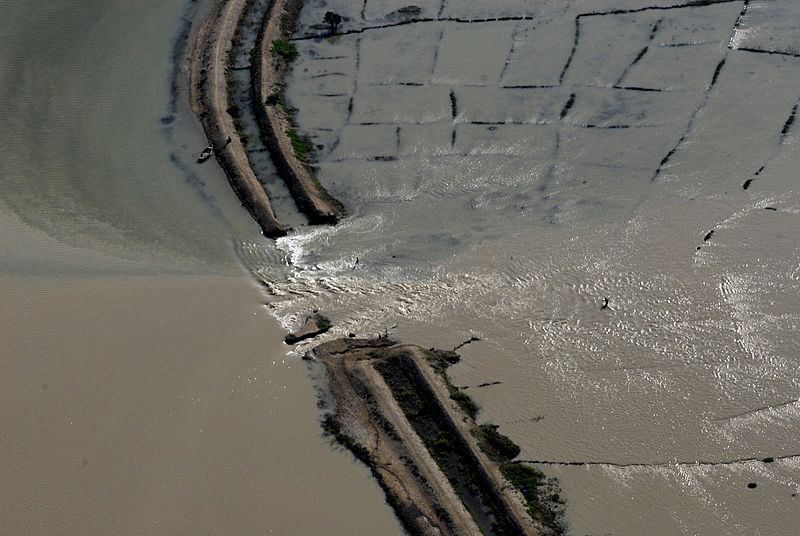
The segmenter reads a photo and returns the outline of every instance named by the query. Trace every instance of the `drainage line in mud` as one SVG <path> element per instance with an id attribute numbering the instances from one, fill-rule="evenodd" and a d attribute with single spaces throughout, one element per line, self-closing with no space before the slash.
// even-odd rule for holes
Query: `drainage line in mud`
<path id="1" fill-rule="evenodd" d="M 797 58 L 800 58 L 800 53 L 787 52 L 781 51 L 774 51 L 741 47 L 737 48 L 730 46 L 728 48 L 732 50 L 753 53 L 772 55 L 780 55 Z"/>
<path id="2" fill-rule="evenodd" d="M 757 462 L 770 463 L 775 461 L 792 459 L 800 457 L 800 454 L 760 458 L 751 457 L 725 461 L 705 461 L 683 462 L 638 463 L 622 463 L 598 461 L 581 462 L 575 461 L 557 461 L 535 460 L 514 460 L 520 463 L 557 466 L 606 466 L 618 468 L 625 468 L 644 467 L 648 468 L 688 466 L 716 466 L 733 465 Z"/>

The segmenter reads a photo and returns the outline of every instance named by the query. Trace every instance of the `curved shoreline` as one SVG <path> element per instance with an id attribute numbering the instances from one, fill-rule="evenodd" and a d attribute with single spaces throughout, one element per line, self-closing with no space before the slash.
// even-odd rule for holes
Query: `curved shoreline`
<path id="1" fill-rule="evenodd" d="M 232 189 L 267 237 L 274 238 L 284 236 L 288 230 L 276 217 L 266 191 L 256 176 L 228 109 L 227 61 L 234 37 L 249 4 L 248 0 L 214 0 L 210 12 L 199 28 L 193 45 L 188 54 L 188 91 L 192 111 L 200 120 L 213 153 L 223 170 Z M 262 139 L 268 149 L 279 174 L 289 189 L 298 207 L 313 224 L 338 222 L 345 214 L 344 207 L 319 184 L 309 164 L 300 160 L 295 153 L 287 131 L 291 128 L 291 118 L 275 106 L 267 105 L 266 96 L 272 87 L 283 87 L 287 66 L 272 55 L 270 45 L 273 40 L 288 37 L 283 25 L 294 26 L 304 0 L 276 0 L 265 15 L 258 36 L 251 66 L 251 88 L 254 98 L 253 112 L 257 120 Z"/>
<path id="2" fill-rule="evenodd" d="M 346 215 L 342 204 L 328 193 L 316 178 L 309 164 L 303 161 L 296 155 L 287 131 L 292 128 L 291 117 L 277 105 L 268 103 L 268 96 L 272 94 L 282 94 L 285 86 L 285 76 L 288 66 L 274 55 L 270 46 L 276 39 L 288 40 L 305 0 L 275 0 L 264 18 L 256 42 L 257 53 L 251 65 L 251 79 L 254 111 L 262 136 L 262 140 L 267 147 L 274 163 L 300 209 L 312 223 L 335 223 Z"/>
<path id="3" fill-rule="evenodd" d="M 266 192 L 252 170 L 247 154 L 228 112 L 226 62 L 239 21 L 248 0 L 216 0 L 209 15 L 200 28 L 192 51 L 189 56 L 189 88 L 192 110 L 199 118 L 215 156 L 223 170 L 233 190 L 261 228 L 265 235 L 273 238 L 285 235 L 288 229 L 277 220 Z"/>

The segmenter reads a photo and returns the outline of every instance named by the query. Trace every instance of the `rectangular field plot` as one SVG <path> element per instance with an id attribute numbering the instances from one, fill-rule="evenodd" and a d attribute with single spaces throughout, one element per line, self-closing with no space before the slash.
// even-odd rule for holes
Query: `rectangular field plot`
<path id="1" fill-rule="evenodd" d="M 308 94 L 336 94 L 349 93 L 353 91 L 356 72 L 356 61 L 355 40 L 342 40 L 333 46 L 326 41 L 319 43 L 308 41 L 300 41 L 296 43 L 298 54 L 292 65 L 287 81 L 293 88 L 293 92 Z"/>
<path id="2" fill-rule="evenodd" d="M 614 130 L 575 128 L 565 128 L 560 131 L 559 167 L 581 164 L 619 170 L 625 169 L 636 174 L 645 183 L 649 181 L 663 156 L 675 145 L 680 132 L 663 129 L 640 129 Z"/>
<path id="3" fill-rule="evenodd" d="M 324 162 L 319 165 L 319 177 L 329 190 L 346 204 L 357 205 L 373 202 L 397 202 L 410 199 L 419 194 L 420 164 L 414 160 L 376 161 L 355 160 L 339 162 Z M 348 185 L 340 191 L 337 190 L 336 183 L 342 183 Z"/>
<path id="4" fill-rule="evenodd" d="M 573 17 L 562 16 L 557 18 L 543 17 L 521 22 L 517 25 L 513 38 L 513 51 L 509 58 L 509 64 L 501 81 L 503 86 L 528 85 L 557 85 L 564 66 L 572 51 L 575 22 Z"/>
<path id="5" fill-rule="evenodd" d="M 428 18 L 436 17 L 439 11 L 441 0 L 366 0 L 364 8 L 364 16 L 367 21 L 376 22 L 392 22 L 409 18 L 409 17 Z M 408 10 L 409 7 L 418 9 Z"/>
<path id="6" fill-rule="evenodd" d="M 359 70 L 359 83 L 399 82 L 424 83 L 429 81 L 433 70 L 438 38 L 441 29 L 439 25 L 432 23 L 422 23 L 391 28 L 365 33 L 361 39 Z"/>
<path id="7" fill-rule="evenodd" d="M 660 16 L 653 12 L 643 12 L 634 14 L 582 17 L 580 21 L 577 48 L 563 80 L 568 84 L 583 84 L 612 87 L 635 60 L 640 53 L 650 42 L 650 36 Z"/>
<path id="8" fill-rule="evenodd" d="M 713 43 L 727 44 L 732 34 L 732 30 L 742 8 L 742 2 L 730 2 L 706 6 L 690 7 L 661 12 L 658 31 L 654 37 L 653 45 L 675 45 Z"/>
<path id="9" fill-rule="evenodd" d="M 427 86 L 422 87 L 410 86 L 362 86 L 355 97 L 351 123 L 428 123 L 437 122 L 451 117 L 451 108 L 448 88 Z"/>
<path id="10" fill-rule="evenodd" d="M 798 98 L 797 82 L 800 78 L 800 59 L 732 51 L 720 75 L 707 104 L 698 114 L 684 144 L 680 146 L 663 170 L 663 175 L 673 180 L 697 179 L 697 170 L 702 170 L 709 180 L 727 178 L 733 187 L 738 187 L 779 150 L 781 142 L 781 132 Z"/>
<path id="11" fill-rule="evenodd" d="M 569 96 L 569 90 L 562 88 L 508 89 L 464 87 L 455 89 L 454 93 L 457 104 L 459 121 L 500 123 L 505 122 L 528 122 L 535 123 L 552 121 L 558 119 L 560 111 Z"/>
<path id="12" fill-rule="evenodd" d="M 292 95 L 289 104 L 297 109 L 296 119 L 301 130 L 311 132 L 320 139 L 314 143 L 322 143 L 327 146 L 332 145 L 338 137 L 338 132 L 346 123 L 349 97 L 320 97 L 312 95 Z"/>
<path id="13" fill-rule="evenodd" d="M 451 148 L 453 128 L 454 127 L 450 120 L 442 123 L 419 125 L 402 125 L 400 128 L 400 139 L 399 156 L 422 155 L 434 156 L 454 153 L 455 150 Z"/>
<path id="14" fill-rule="evenodd" d="M 459 153 L 477 156 L 488 155 L 524 157 L 539 160 L 552 159 L 555 151 L 556 127 L 550 126 L 522 125 L 509 125 L 491 126 L 462 124 L 457 127 L 455 148 Z"/>
<path id="15" fill-rule="evenodd" d="M 438 84 L 463 85 L 465 84 L 497 86 L 511 47 L 511 36 L 515 23 L 511 22 L 494 23 L 464 24 L 447 23 L 443 25 L 443 35 L 440 43 L 432 81 Z"/>
<path id="16" fill-rule="evenodd" d="M 577 125 L 590 125 L 603 127 L 614 126 L 640 127 L 645 126 L 674 127 L 680 130 L 684 128 L 692 113 L 703 97 L 702 92 L 647 92 L 607 88 L 583 88 L 575 90 L 575 100 L 563 121 Z"/>
<path id="17" fill-rule="evenodd" d="M 455 17 L 471 19 L 477 19 L 503 17 L 511 16 L 518 17 L 526 16 L 531 17 L 536 13 L 547 11 L 562 12 L 571 8 L 574 3 L 572 0 L 507 0 L 500 2 L 489 0 L 444 0 L 443 17 Z"/>
<path id="18" fill-rule="evenodd" d="M 393 157 L 397 155 L 397 127 L 393 125 L 348 125 L 342 130 L 338 145 L 329 158 L 333 160 L 354 159 L 364 159 L 376 157 Z"/>
<path id="19" fill-rule="evenodd" d="M 630 69 L 620 85 L 632 87 L 653 88 L 668 90 L 685 90 L 697 92 L 703 92 L 711 82 L 715 68 L 724 55 L 718 43 L 705 44 L 680 47 L 668 47 L 650 46 L 648 51 L 637 64 Z"/>
<path id="20" fill-rule="evenodd" d="M 739 26 L 734 36 L 732 44 L 734 48 L 746 48 L 800 55 L 800 3 L 796 0 L 771 0 L 767 2 L 756 2 L 748 9 Z"/>

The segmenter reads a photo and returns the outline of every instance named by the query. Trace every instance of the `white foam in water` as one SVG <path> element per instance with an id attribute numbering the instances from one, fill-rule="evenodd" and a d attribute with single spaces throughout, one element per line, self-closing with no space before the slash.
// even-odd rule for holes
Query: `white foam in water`
<path id="1" fill-rule="evenodd" d="M 276 244 L 277 249 L 285 252 L 289 265 L 298 268 L 297 277 L 333 276 L 338 273 L 353 268 L 356 258 L 342 258 L 314 263 L 308 257 L 324 258 L 327 253 L 331 252 L 337 243 L 355 241 L 364 236 L 379 233 L 381 228 L 384 224 L 384 218 L 379 213 L 363 217 L 354 217 L 348 218 L 335 226 L 320 226 L 305 232 L 294 233 L 277 239 Z"/>
<path id="2" fill-rule="evenodd" d="M 319 176 L 356 214 L 333 228 L 308 229 L 276 241 L 286 266 L 254 266 L 272 289 L 268 307 L 289 328 L 315 308 L 330 316 L 335 326 L 326 337 L 391 333 L 405 340 L 451 348 L 480 331 L 481 340 L 460 348 L 463 362 L 449 369 L 455 384 L 467 386 L 482 408 L 480 418 L 497 424 L 522 447 L 522 459 L 641 465 L 543 466 L 544 472 L 561 477 L 574 534 L 712 534 L 793 536 L 800 517 L 790 492 L 800 478 L 795 457 L 766 465 L 735 460 L 800 454 L 796 438 L 798 406 L 766 407 L 796 399 L 800 393 L 800 302 L 796 170 L 800 166 L 795 127 L 780 135 L 795 102 L 800 63 L 792 58 L 735 49 L 766 46 L 762 23 L 751 28 L 749 11 L 758 8 L 760 20 L 773 15 L 769 3 L 751 3 L 738 29 L 733 27 L 742 11 L 742 2 L 580 17 L 581 33 L 570 64 L 565 64 L 573 47 L 575 18 L 581 12 L 647 7 L 640 2 L 597 1 L 546 5 L 551 23 L 481 23 L 480 40 L 520 81 L 551 47 L 565 58 L 548 66 L 547 87 L 505 89 L 494 80 L 475 84 L 469 61 L 450 48 L 451 65 L 401 65 L 403 78 L 392 72 L 387 43 L 402 43 L 403 27 L 374 30 L 313 44 L 322 57 L 328 48 L 348 51 L 350 85 L 335 81 L 355 103 L 352 118 L 344 107 L 323 116 L 300 115 L 299 128 L 310 132 L 333 124 L 332 139 L 348 128 L 347 158 L 332 163 L 322 156 Z M 375 144 L 359 121 L 400 126 L 397 145 L 368 154 Z M 438 48 L 443 23 L 431 22 L 414 34 L 418 57 L 431 58 Z M 287 90 L 305 99 L 321 84 L 296 71 Z M 497 2 L 479 8 L 496 16 L 519 14 L 519 2 Z M 649 91 L 611 86 L 619 79 L 664 84 Z M 323 5 L 315 0 L 301 22 L 301 33 L 309 31 Z M 476 7 L 448 1 L 444 13 L 468 18 Z M 370 0 L 366 6 L 373 19 L 395 3 Z M 375 44 L 360 67 L 355 64 L 356 50 Z M 500 73 L 502 68 L 481 58 L 485 73 Z M 629 36 L 624 47 L 605 47 L 620 35 Z M 453 122 L 449 90 L 457 97 L 457 117 Z M 392 81 L 411 80 L 423 86 L 391 86 Z M 776 36 L 788 41 L 790 32 L 777 26 Z M 387 82 L 388 86 L 364 86 L 364 80 Z M 524 52 L 512 55 L 502 40 Z M 751 95 L 769 95 L 768 102 L 756 102 Z M 372 23 L 354 19 L 353 29 Z M 300 343 L 300 353 L 317 341 Z"/>

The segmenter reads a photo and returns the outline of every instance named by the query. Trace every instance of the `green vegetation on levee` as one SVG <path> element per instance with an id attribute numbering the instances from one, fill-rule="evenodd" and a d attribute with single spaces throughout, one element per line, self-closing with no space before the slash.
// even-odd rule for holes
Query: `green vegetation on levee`
<path id="1" fill-rule="evenodd" d="M 510 438 L 498 432 L 498 425 L 483 424 L 472 430 L 472 434 L 477 439 L 480 449 L 493 461 L 497 463 L 501 463 L 508 462 L 520 454 L 520 447 L 514 443 Z"/>
<path id="2" fill-rule="evenodd" d="M 287 129 L 286 133 L 290 140 L 296 156 L 302 163 L 309 163 L 314 151 L 314 146 L 308 135 L 299 135 L 295 129 Z"/>
<path id="3" fill-rule="evenodd" d="M 480 408 L 465 392 L 457 390 L 455 392 L 451 392 L 450 396 L 472 419 L 475 419 L 478 413 Z"/>
<path id="4" fill-rule="evenodd" d="M 424 352 L 433 370 L 442 376 L 450 394 L 450 398 L 456 402 L 466 414 L 474 420 L 481 408 L 465 393 L 451 383 L 446 373 L 446 369 L 450 366 L 460 361 L 460 357 L 456 352 L 440 350 L 433 351 L 428 350 Z"/>
<path id="5" fill-rule="evenodd" d="M 509 462 L 520 454 L 520 447 L 509 438 L 498 431 L 498 425 L 484 424 L 472 429 L 471 433 L 476 439 L 481 450 L 494 462 L 498 464 L 505 478 L 521 491 L 526 500 L 529 514 L 549 529 L 549 534 L 557 535 L 566 534 L 566 527 L 563 520 L 565 503 L 561 497 L 558 482 L 555 478 L 547 479 L 543 473 L 523 465 Z M 460 357 L 455 351 L 430 350 L 424 352 L 433 370 L 442 376 L 453 400 L 474 420 L 480 407 L 465 393 L 451 383 L 446 372 L 448 367 L 460 361 Z M 493 524 L 492 530 L 495 535 L 508 534 L 501 524 Z"/>
<path id="6" fill-rule="evenodd" d="M 508 518 L 498 498 L 487 491 L 491 486 L 486 477 L 477 467 L 468 447 L 449 419 L 436 402 L 411 357 L 404 354 L 379 360 L 373 367 L 382 375 L 398 404 L 434 459 L 440 467 L 484 534 L 503 536 L 516 534 L 512 520 Z M 434 351 L 425 353 L 434 367 L 444 371 L 448 364 L 458 360 L 457 353 Z M 472 401 L 465 395 L 459 399 Z M 381 353 L 376 350 L 375 357 L 379 358 Z"/>
<path id="7" fill-rule="evenodd" d="M 291 62 L 299 55 L 295 45 L 287 40 L 278 39 L 273 41 L 272 44 L 271 52 L 275 55 L 281 58 L 287 62 Z"/>
<path id="8" fill-rule="evenodd" d="M 434 459 L 441 468 L 470 511 L 478 512 L 484 522 L 482 529 L 489 529 L 491 522 L 484 513 L 491 510 L 492 504 L 484 498 L 481 489 L 483 484 L 472 467 L 464 444 L 453 431 L 432 397 L 426 392 L 412 359 L 407 356 L 399 356 L 381 360 L 373 366 L 383 377 L 392 392 L 393 396 Z M 373 357 L 380 358 L 382 352 L 376 351 Z M 446 519 L 441 520 L 447 524 Z M 483 531 L 488 534 L 488 530 Z"/>
<path id="9" fill-rule="evenodd" d="M 561 498 L 556 479 L 547 479 L 544 474 L 537 470 L 518 463 L 508 463 L 500 466 L 500 470 L 506 479 L 520 491 L 525 498 L 528 512 L 533 519 L 537 520 L 550 529 L 555 534 L 564 534 L 566 530 L 563 519 L 565 501 Z"/>
<path id="10" fill-rule="evenodd" d="M 285 98 L 282 92 L 274 92 L 267 96 L 265 103 L 272 106 L 279 105 L 285 108 L 286 104 L 285 103 Z"/>
<path id="11" fill-rule="evenodd" d="M 326 330 L 330 329 L 331 325 L 331 321 L 326 317 L 322 315 L 318 315 L 316 318 L 316 325 L 318 329 L 322 330 Z"/>

